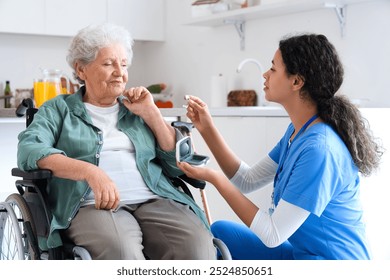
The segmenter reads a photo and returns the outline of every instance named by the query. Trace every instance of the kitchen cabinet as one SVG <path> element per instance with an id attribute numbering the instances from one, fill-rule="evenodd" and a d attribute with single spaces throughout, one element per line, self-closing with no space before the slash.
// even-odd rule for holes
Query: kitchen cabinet
<path id="1" fill-rule="evenodd" d="M 11 169 L 17 166 L 17 152 L 18 134 L 25 129 L 26 124 L 25 118 L 0 118 L 0 129 L 1 133 L 0 142 L 0 152 L 1 156 L 0 165 L 0 178 L 1 182 L 0 193 L 0 201 L 4 201 L 7 196 L 12 193 L 17 191 L 15 185 L 16 178 L 11 175 Z"/>
<path id="2" fill-rule="evenodd" d="M 137 0 L 0 0 L 0 32 L 9 33 L 56 36 L 74 36 L 78 30 L 90 24 L 102 23 L 108 21 L 122 25 L 130 30 L 134 40 L 153 41 L 163 41 L 165 37 L 165 0 L 155 0 L 151 1 Z"/>
<path id="3" fill-rule="evenodd" d="M 127 27 L 135 39 L 147 41 L 163 41 L 165 37 L 165 0 L 155 0 L 151 1 L 139 0 L 109 0 L 107 8 L 107 17 L 108 21 Z"/>
<path id="4" fill-rule="evenodd" d="M 46 0 L 0 0 L 0 32 L 13 33 L 17 33 L 38 34 L 42 33 L 45 27 L 45 13 L 43 8 Z"/>
<path id="5" fill-rule="evenodd" d="M 98 24 L 106 21 L 106 0 L 47 0 L 45 3 L 45 14 L 46 12 L 45 21 L 45 29 L 44 34 L 58 36 L 73 36 L 82 28 L 91 24 Z"/>

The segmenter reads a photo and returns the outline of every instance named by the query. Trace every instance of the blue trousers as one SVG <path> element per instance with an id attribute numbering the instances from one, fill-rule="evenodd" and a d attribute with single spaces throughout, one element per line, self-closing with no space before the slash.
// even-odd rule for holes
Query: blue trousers
<path id="1" fill-rule="evenodd" d="M 224 242 L 228 248 L 234 260 L 293 260 L 292 245 L 287 241 L 275 248 L 267 248 L 262 242 L 247 226 L 231 221 L 221 220 L 214 222 L 211 226 L 211 230 L 214 236 Z"/>

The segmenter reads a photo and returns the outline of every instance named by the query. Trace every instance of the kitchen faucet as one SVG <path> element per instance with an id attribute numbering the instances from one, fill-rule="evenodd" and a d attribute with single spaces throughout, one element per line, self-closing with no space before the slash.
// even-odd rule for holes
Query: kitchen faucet
<path id="1" fill-rule="evenodd" d="M 258 68 L 260 72 L 261 80 L 261 84 L 263 84 L 263 70 L 262 66 L 258 60 L 252 58 L 249 58 L 242 60 L 239 64 L 236 70 L 238 74 L 239 73 L 240 73 L 244 65 L 248 63 L 252 63 L 256 65 Z M 259 95 L 259 99 L 258 101 L 260 106 L 265 106 L 266 104 L 266 102 L 265 102 L 262 90 L 260 90 Z"/>
<path id="2" fill-rule="evenodd" d="M 237 69 L 237 73 L 240 73 L 244 65 L 248 63 L 253 63 L 258 66 L 258 67 L 260 71 L 261 76 L 263 72 L 263 71 L 262 67 L 259 61 L 255 59 L 251 58 L 247 58 L 247 59 L 242 60 L 238 66 Z"/>

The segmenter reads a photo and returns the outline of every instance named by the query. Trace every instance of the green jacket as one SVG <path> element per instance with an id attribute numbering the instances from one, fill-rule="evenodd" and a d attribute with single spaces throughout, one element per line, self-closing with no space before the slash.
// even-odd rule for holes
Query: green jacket
<path id="1" fill-rule="evenodd" d="M 60 153 L 73 158 L 99 165 L 99 154 L 102 148 L 103 139 L 101 131 L 93 125 L 82 100 L 85 89 L 83 86 L 77 93 L 70 95 L 61 95 L 46 102 L 34 116 L 34 120 L 24 132 L 20 132 L 17 156 L 17 163 L 19 168 L 26 171 L 38 169 L 37 161 L 51 154 Z M 173 186 L 166 175 L 174 177 L 182 174 L 181 170 L 176 167 L 175 150 L 167 152 L 160 149 L 152 132 L 140 117 L 137 116 L 121 105 L 118 117 L 118 128 L 128 136 L 136 148 L 136 162 L 139 170 L 147 186 L 157 195 L 189 205 L 208 227 L 204 213 L 191 198 Z M 49 182 L 47 189 L 50 205 L 53 217 L 46 246 L 50 248 L 54 248 L 62 245 L 59 230 L 67 228 L 79 209 L 81 203 L 91 190 L 85 181 L 76 181 L 54 177 Z"/>

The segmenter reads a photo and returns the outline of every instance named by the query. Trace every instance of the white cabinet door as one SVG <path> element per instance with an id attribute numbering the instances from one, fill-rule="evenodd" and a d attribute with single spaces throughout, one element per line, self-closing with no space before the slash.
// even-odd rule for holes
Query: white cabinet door
<path id="1" fill-rule="evenodd" d="M 270 150 L 274 147 L 283 135 L 290 121 L 289 117 L 222 117 L 214 116 L 213 119 L 215 124 L 221 133 L 227 143 L 237 156 L 251 166 L 268 154 Z M 207 183 L 206 189 L 206 193 L 211 215 L 213 221 L 224 219 L 233 220 L 239 222 L 240 220 L 213 186 Z M 271 184 L 263 188 L 247 195 L 260 209 L 268 209 L 270 205 L 272 189 L 273 185 Z M 193 137 L 197 152 L 203 155 L 210 155 L 210 160 L 208 167 L 215 169 L 220 170 L 215 160 L 204 141 L 196 129 L 193 131 Z M 202 200 L 199 194 L 195 191 L 193 191 L 194 196 L 198 204 L 202 205 Z"/>
<path id="2" fill-rule="evenodd" d="M 126 27 L 131 33 L 135 40 L 154 41 L 163 41 L 165 38 L 165 0 L 0 0 L 0 32 L 60 36 L 73 36 L 82 28 L 91 24 L 97 24 L 109 21 Z"/>
<path id="3" fill-rule="evenodd" d="M 290 121 L 289 117 L 285 116 L 281 117 L 249 117 L 235 116 L 225 117 L 214 116 L 213 119 L 216 126 L 219 130 L 227 143 L 230 147 L 237 155 L 240 158 L 251 165 L 255 163 L 260 159 L 268 154 L 270 150 L 274 147 L 283 135 Z M 210 153 L 207 146 L 206 147 L 195 128 L 194 133 L 195 143 L 199 151 L 205 153 Z"/>
<path id="4" fill-rule="evenodd" d="M 59 36 L 74 36 L 80 29 L 89 25 L 102 23 L 106 21 L 106 0 L 46 0 L 46 30 L 45 34 Z"/>
<path id="5" fill-rule="evenodd" d="M 1 180 L 0 193 L 0 202 L 5 200 L 8 195 L 12 193 L 17 192 L 15 185 L 15 181 L 20 178 L 13 177 L 11 174 L 11 169 L 17 166 L 17 154 L 18 134 L 25 129 L 26 125 L 24 120 L 17 119 L 16 121 L 12 121 L 13 117 L 8 119 L 12 120 L 7 122 L 8 118 L 1 118 L 0 121 L 0 129 L 1 133 L 0 142 L 0 153 L 1 157 L 0 164 L 0 176 Z"/>
<path id="6" fill-rule="evenodd" d="M 0 0 L 0 32 L 12 33 L 35 34 L 43 34 L 45 25 L 45 7 L 45 0 Z"/>
<path id="7" fill-rule="evenodd" d="M 165 0 L 108 0 L 107 5 L 107 20 L 125 27 L 130 31 L 135 40 L 156 41 L 163 41 L 165 38 Z"/>

